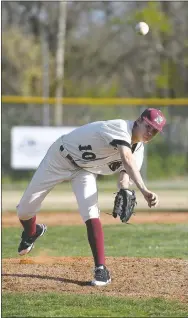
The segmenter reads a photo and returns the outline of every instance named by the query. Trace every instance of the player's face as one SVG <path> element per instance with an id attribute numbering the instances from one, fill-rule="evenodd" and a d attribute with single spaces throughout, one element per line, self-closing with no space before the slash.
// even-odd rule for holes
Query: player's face
<path id="1" fill-rule="evenodd" d="M 157 135 L 159 131 L 158 130 L 154 128 L 144 120 L 139 120 L 138 128 L 138 132 L 140 140 L 145 143 L 148 143 L 153 137 Z"/>

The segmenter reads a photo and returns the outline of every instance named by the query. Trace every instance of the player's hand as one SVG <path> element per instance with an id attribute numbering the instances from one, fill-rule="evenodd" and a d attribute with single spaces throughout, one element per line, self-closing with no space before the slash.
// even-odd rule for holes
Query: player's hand
<path id="1" fill-rule="evenodd" d="M 148 190 L 145 190 L 143 193 L 143 195 L 148 204 L 148 205 L 151 209 L 151 207 L 156 207 L 158 205 L 159 201 L 157 194 L 155 194 L 155 193 Z"/>

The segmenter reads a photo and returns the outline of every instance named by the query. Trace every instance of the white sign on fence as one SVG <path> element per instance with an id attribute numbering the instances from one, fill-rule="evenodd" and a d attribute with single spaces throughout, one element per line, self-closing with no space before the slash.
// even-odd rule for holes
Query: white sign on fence
<path id="1" fill-rule="evenodd" d="M 56 127 L 24 126 L 16 126 L 11 129 L 11 167 L 14 169 L 20 169 L 24 170 L 31 169 L 36 169 L 45 155 L 48 149 L 54 141 L 62 135 L 70 132 L 77 127 Z"/>

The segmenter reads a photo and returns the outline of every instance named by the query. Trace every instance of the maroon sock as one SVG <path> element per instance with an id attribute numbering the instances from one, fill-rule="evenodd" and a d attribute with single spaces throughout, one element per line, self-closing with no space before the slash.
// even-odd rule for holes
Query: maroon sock
<path id="1" fill-rule="evenodd" d="M 104 236 L 102 227 L 100 219 L 96 218 L 94 219 L 90 219 L 85 222 L 86 223 L 88 239 L 92 252 L 94 258 L 95 266 L 104 265 L 105 265 L 105 261 L 104 244 Z"/>
<path id="2" fill-rule="evenodd" d="M 31 236 L 33 236 L 36 232 L 36 216 L 34 216 L 34 217 L 28 220 L 21 220 L 20 218 L 20 222 L 22 225 L 26 234 L 26 235 Z"/>

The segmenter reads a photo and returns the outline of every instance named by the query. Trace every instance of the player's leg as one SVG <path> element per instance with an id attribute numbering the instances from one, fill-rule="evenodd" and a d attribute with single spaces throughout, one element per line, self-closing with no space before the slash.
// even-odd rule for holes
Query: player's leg
<path id="1" fill-rule="evenodd" d="M 34 246 L 34 242 L 37 238 L 41 236 L 46 232 L 47 228 L 45 224 L 36 224 L 36 213 L 39 209 L 42 201 L 47 194 L 47 191 L 41 188 L 41 191 L 38 190 L 39 186 L 36 178 L 40 169 L 38 169 L 34 175 L 31 181 L 17 206 L 17 213 L 19 220 L 23 227 L 24 231 L 22 232 L 21 241 L 18 248 L 18 254 L 23 255 L 29 253 Z"/>
<path id="2" fill-rule="evenodd" d="M 45 177 L 45 173 L 44 164 L 41 164 L 35 173 L 32 179 L 22 197 L 17 207 L 17 214 L 22 225 L 24 230 L 21 238 L 21 242 L 18 248 L 18 252 L 20 255 L 24 255 L 30 252 L 34 245 L 34 241 L 45 233 L 47 228 L 45 224 L 36 224 L 36 214 L 39 210 L 42 202 L 46 196 L 53 186 L 47 185 Z M 43 175 L 43 178 L 40 177 Z"/>
<path id="3" fill-rule="evenodd" d="M 23 195 L 17 207 L 17 214 L 22 225 L 24 229 L 22 236 L 21 242 L 18 249 L 19 254 L 23 255 L 27 253 L 31 250 L 36 239 L 44 234 L 47 228 L 45 224 L 36 224 L 36 214 L 39 210 L 44 199 L 54 186 L 64 180 L 70 179 L 75 169 L 75 168 L 71 166 L 69 162 L 60 155 L 59 151 L 59 147 L 58 143 L 54 143 L 49 150 L 36 171 L 31 181 Z"/>
<path id="4" fill-rule="evenodd" d="M 101 286 L 107 285 L 111 281 L 109 273 L 105 265 L 104 237 L 102 226 L 100 219 L 100 212 L 98 206 L 98 194 L 96 180 L 96 176 L 89 172 L 82 170 L 72 179 L 72 187 L 76 197 L 78 204 L 79 210 L 83 220 L 86 224 L 88 240 L 90 245 L 94 260 L 95 266 L 95 275 L 92 285 L 96 285 Z"/>

